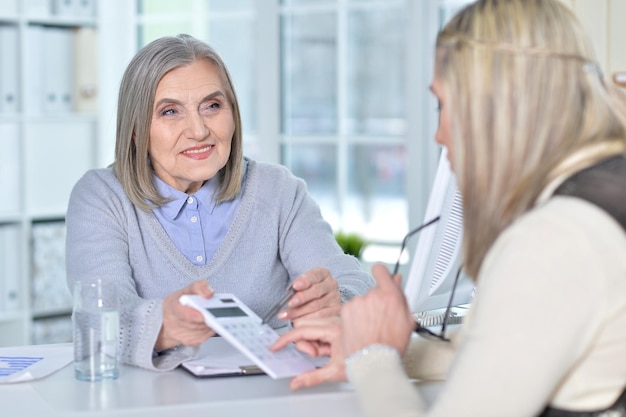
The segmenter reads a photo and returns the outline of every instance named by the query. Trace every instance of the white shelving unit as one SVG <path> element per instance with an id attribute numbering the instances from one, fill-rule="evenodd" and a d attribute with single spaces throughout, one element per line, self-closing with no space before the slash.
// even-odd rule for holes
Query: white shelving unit
<path id="1" fill-rule="evenodd" d="M 97 165 L 99 115 L 98 110 L 98 24 L 96 0 L 4 0 L 0 12 L 0 346 L 46 342 L 50 328 L 56 327 L 62 331 L 56 336 L 51 336 L 50 341 L 61 341 L 67 336 L 71 301 L 64 277 L 64 219 L 69 195 L 74 184 L 85 171 Z"/>

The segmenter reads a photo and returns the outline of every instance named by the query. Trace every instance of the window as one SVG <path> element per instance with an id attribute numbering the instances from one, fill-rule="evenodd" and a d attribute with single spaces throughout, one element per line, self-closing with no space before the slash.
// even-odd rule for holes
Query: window
<path id="1" fill-rule="evenodd" d="M 361 233 L 368 241 L 399 242 L 408 227 L 408 205 L 405 191 L 406 175 L 406 108 L 405 87 L 407 12 L 407 2 L 403 0 L 369 1 L 353 0 L 313 2 L 304 0 L 283 0 L 280 10 L 281 72 L 282 104 L 281 108 L 282 162 L 297 175 L 305 179 L 313 196 L 320 205 L 324 216 L 336 230 Z"/>

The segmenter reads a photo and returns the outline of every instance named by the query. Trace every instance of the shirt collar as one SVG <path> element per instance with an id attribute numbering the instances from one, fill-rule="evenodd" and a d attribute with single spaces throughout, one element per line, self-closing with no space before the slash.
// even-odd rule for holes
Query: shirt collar
<path id="1" fill-rule="evenodd" d="M 171 200 L 158 208 L 168 219 L 174 220 L 179 214 L 186 203 L 190 195 L 174 188 L 163 182 L 158 176 L 153 175 L 157 191 L 164 197 Z M 215 201 L 213 197 L 218 191 L 219 185 L 218 176 L 217 176 L 205 182 L 201 188 L 196 193 L 192 194 L 199 205 L 206 204 L 209 212 L 212 212 L 215 206 Z"/>
<path id="2" fill-rule="evenodd" d="M 153 177 L 158 193 L 170 201 L 156 209 L 160 210 L 165 217 L 174 220 L 180 213 L 190 195 L 180 191 L 168 185 L 153 173 Z M 212 213 L 216 205 L 214 197 L 219 191 L 219 175 L 215 175 L 214 177 L 205 182 L 201 188 L 193 195 L 200 206 L 206 204 L 208 211 Z M 248 160 L 244 157 L 243 166 L 244 173 L 242 183 L 242 192 L 244 187 L 248 164 Z"/>

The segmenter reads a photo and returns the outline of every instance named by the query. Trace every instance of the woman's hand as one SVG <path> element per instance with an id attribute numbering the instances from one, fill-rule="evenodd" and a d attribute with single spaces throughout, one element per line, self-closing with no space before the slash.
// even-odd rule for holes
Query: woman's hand
<path id="1" fill-rule="evenodd" d="M 197 346 L 216 334 L 213 330 L 207 326 L 201 313 L 193 308 L 182 305 L 179 301 L 180 296 L 184 294 L 196 294 L 206 298 L 211 297 L 214 293 L 207 281 L 201 280 L 193 283 L 181 290 L 175 292 L 167 296 L 163 301 L 163 321 L 161 329 L 155 345 L 155 350 L 166 350 L 180 345 Z"/>
<path id="2" fill-rule="evenodd" d="M 294 322 L 306 318 L 308 319 L 338 316 L 341 306 L 341 297 L 339 291 L 337 282 L 331 275 L 328 269 L 322 268 L 313 268 L 294 280 L 293 285 L 295 293 L 288 302 L 288 308 L 279 313 L 278 318 L 284 320 L 290 320 Z"/>
<path id="3" fill-rule="evenodd" d="M 415 323 L 400 285 L 401 281 L 401 275 L 392 276 L 383 264 L 375 264 L 372 269 L 372 274 L 378 285 L 364 295 L 353 299 L 344 305 L 341 311 L 343 350 L 346 357 L 363 348 L 373 344 L 383 344 L 395 348 L 402 356 L 406 351 Z"/>
<path id="4" fill-rule="evenodd" d="M 281 349 L 290 343 L 295 343 L 298 349 L 314 357 L 323 356 L 330 356 L 329 360 L 323 367 L 303 373 L 293 378 L 290 383 L 291 389 L 295 389 L 317 385 L 324 382 L 335 381 L 345 381 L 346 377 L 344 364 L 345 358 L 342 348 L 341 339 L 341 325 L 338 317 L 331 317 L 322 319 L 302 320 L 297 327 L 281 336 L 269 349 L 275 351 Z"/>
<path id="5" fill-rule="evenodd" d="M 372 268 L 372 273 L 378 285 L 363 296 L 356 297 L 340 308 L 340 320 L 336 317 L 314 320 L 299 320 L 295 328 L 281 336 L 272 346 L 271 350 L 278 350 L 290 343 L 295 343 L 298 349 L 312 356 L 330 355 L 330 359 L 324 367 L 304 373 L 292 379 L 290 386 L 294 389 L 311 386 L 330 381 L 346 381 L 345 358 L 364 347 L 374 344 L 384 344 L 395 348 L 403 355 L 406 351 L 415 323 L 401 288 L 401 276 L 397 275 L 392 278 L 384 265 L 378 264 Z"/>

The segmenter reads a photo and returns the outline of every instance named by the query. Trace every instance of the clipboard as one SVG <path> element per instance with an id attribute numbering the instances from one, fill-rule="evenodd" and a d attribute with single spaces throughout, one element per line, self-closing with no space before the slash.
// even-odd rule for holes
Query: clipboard
<path id="1" fill-rule="evenodd" d="M 183 362 L 179 367 L 196 377 L 204 378 L 223 377 L 240 376 L 265 375 L 265 373 L 249 359 L 245 355 L 240 352 L 223 338 L 218 336 L 214 336 L 201 345 L 199 351 L 198 356 L 194 359 Z"/>
<path id="2" fill-rule="evenodd" d="M 202 378 L 232 377 L 237 376 L 266 375 L 257 365 L 245 366 L 241 366 L 237 369 L 224 369 L 200 366 L 195 366 L 184 363 L 180 365 L 180 367 L 195 377 Z"/>

